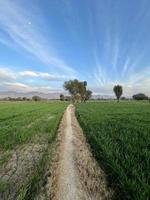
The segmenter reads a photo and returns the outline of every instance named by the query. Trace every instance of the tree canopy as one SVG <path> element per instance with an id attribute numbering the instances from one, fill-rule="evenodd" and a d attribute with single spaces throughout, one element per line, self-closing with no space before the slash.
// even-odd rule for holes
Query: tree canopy
<path id="1" fill-rule="evenodd" d="M 118 103 L 119 101 L 119 100 L 123 92 L 123 89 L 121 85 L 115 85 L 113 89 L 114 92 L 116 96 Z"/>
<path id="2" fill-rule="evenodd" d="M 138 100 L 148 100 L 148 96 L 146 96 L 146 95 L 142 93 L 138 93 L 138 94 L 133 95 L 133 99 Z"/>
<path id="3" fill-rule="evenodd" d="M 41 97 L 37 96 L 33 96 L 32 99 L 34 101 L 40 101 L 41 99 Z"/>
<path id="4" fill-rule="evenodd" d="M 65 97 L 63 94 L 60 94 L 60 100 L 63 101 L 64 101 Z"/>
<path id="5" fill-rule="evenodd" d="M 87 82 L 85 81 L 80 81 L 76 79 L 72 80 L 70 80 L 65 82 L 64 85 L 65 90 L 69 90 L 68 91 L 72 97 L 73 101 L 80 101 L 84 102 L 91 98 L 92 92 L 93 91 L 87 90 L 86 86 L 87 88 Z"/>

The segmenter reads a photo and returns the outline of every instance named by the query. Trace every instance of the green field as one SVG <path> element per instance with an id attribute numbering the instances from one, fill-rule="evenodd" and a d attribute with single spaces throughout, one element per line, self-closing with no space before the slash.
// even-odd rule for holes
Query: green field
<path id="1" fill-rule="evenodd" d="M 13 102 L 15 103 L 0 103 L 0 151 L 3 151 L 9 149 L 13 149 L 17 146 L 26 143 L 30 142 L 34 142 L 34 136 L 36 136 L 36 141 L 37 139 L 37 135 L 39 139 L 38 142 L 42 142 L 45 137 L 49 142 L 55 137 L 56 130 L 57 128 L 65 108 L 66 108 L 67 104 L 65 103 L 32 103 L 34 102 L 28 103 L 17 103 Z"/>
<path id="2" fill-rule="evenodd" d="M 96 102 L 80 103 L 76 105 L 76 114 L 80 124 L 91 147 L 92 152 L 96 159 L 107 175 L 109 186 L 115 190 L 116 194 L 115 199 L 148 200 L 150 195 L 150 181 L 149 177 L 150 161 L 150 103 L 146 102 L 124 101 L 117 103 L 113 101 L 108 101 L 104 102 Z M 7 173 L 5 180 L 2 175 L 2 182 L 0 179 L 0 194 L 6 194 L 8 198 L 1 198 L 4 199 L 32 199 L 46 179 L 44 175 L 46 168 L 52 156 L 53 144 L 57 135 L 57 130 L 64 111 L 68 104 L 64 102 L 0 102 L 0 176 L 5 171 L 7 171 L 4 166 L 11 166 L 9 173 L 12 172 L 11 179 L 7 181 Z M 19 186 L 16 184 L 15 172 L 13 168 L 15 162 L 19 163 L 16 173 L 20 173 L 20 168 L 22 168 L 24 176 L 22 180 L 19 178 Z M 13 164 L 11 159 L 17 151 L 19 161 L 13 160 Z M 12 191 L 9 197 L 8 192 L 12 189 Z M 31 157 L 33 152 L 33 160 Z M 31 158 L 31 163 L 29 159 Z"/>
<path id="3" fill-rule="evenodd" d="M 31 195 L 38 191 L 41 186 L 42 178 L 44 182 L 44 176 L 46 164 L 50 162 L 53 144 L 55 140 L 58 127 L 62 116 L 64 111 L 67 106 L 67 103 L 53 102 L 0 102 L 0 199 L 32 199 Z M 23 178 L 16 178 L 17 176 Z M 17 159 L 15 158 L 17 155 Z M 8 174 L 10 177 L 9 179 Z"/>
<path id="4" fill-rule="evenodd" d="M 82 104 L 77 104 L 76 114 L 79 121 L 90 144 L 93 153 L 99 164 L 103 168 L 107 175 L 110 186 L 116 190 L 116 199 L 144 200 L 148 200 L 150 196 L 150 181 L 149 177 L 150 167 L 150 104 L 147 102 L 136 102 L 122 102 L 118 103 L 114 102 L 104 102 L 94 103 L 94 102 Z"/>

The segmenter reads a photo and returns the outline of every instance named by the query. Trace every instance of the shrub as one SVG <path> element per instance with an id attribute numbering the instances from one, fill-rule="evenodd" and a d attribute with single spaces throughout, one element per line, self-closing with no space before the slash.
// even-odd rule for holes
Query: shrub
<path id="1" fill-rule="evenodd" d="M 133 95 L 133 99 L 138 100 L 148 100 L 148 96 L 146 96 L 146 95 L 142 93 L 138 93 L 138 94 Z"/>
<path id="2" fill-rule="evenodd" d="M 38 96 L 33 96 L 32 99 L 34 101 L 40 101 L 42 99 Z"/>

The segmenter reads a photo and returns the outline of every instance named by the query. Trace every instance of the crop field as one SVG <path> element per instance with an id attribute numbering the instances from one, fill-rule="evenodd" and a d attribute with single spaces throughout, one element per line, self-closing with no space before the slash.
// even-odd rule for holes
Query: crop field
<path id="1" fill-rule="evenodd" d="M 1 102 L 0 105 L 0 194 L 3 195 L 0 199 L 6 199 L 6 197 L 10 199 L 17 199 L 17 195 L 20 194 L 18 198 L 22 199 L 24 198 L 20 197 L 25 195 L 26 191 L 25 185 L 29 184 L 33 179 L 33 177 L 31 181 L 32 171 L 36 172 L 36 167 L 42 160 L 46 152 L 51 144 L 55 139 L 58 126 L 64 111 L 67 106 L 67 103 L 62 103 L 54 102 L 50 103 L 42 102 Z M 42 167 L 40 164 L 40 173 L 45 163 L 42 163 Z M 35 181 L 38 186 L 37 182 L 37 178 Z M 15 183 L 18 182 L 18 185 Z M 22 179 L 20 178 L 22 175 Z"/>
<path id="2" fill-rule="evenodd" d="M 116 193 L 116 199 L 148 200 L 150 196 L 150 181 L 149 177 L 150 167 L 150 104 L 147 102 L 136 102 L 122 102 L 118 103 L 114 102 L 95 102 L 80 104 L 76 105 L 76 113 L 77 117 L 91 147 L 92 152 L 99 164 L 103 169 L 107 175 L 108 180 L 108 184 L 115 189 Z"/>
<path id="3" fill-rule="evenodd" d="M 108 189 L 115 191 L 115 199 L 148 200 L 150 195 L 150 181 L 149 177 L 150 161 L 150 102 L 122 101 L 119 104 L 113 101 L 94 102 L 80 103 L 76 104 L 76 115 L 91 148 L 91 150 L 99 165 L 103 170 L 107 178 L 108 185 Z M 41 199 L 36 195 L 41 195 L 41 189 L 43 187 L 42 194 L 47 194 L 46 183 L 49 174 L 54 174 L 48 169 L 51 169 L 51 161 L 56 153 L 56 146 L 57 131 L 64 112 L 69 103 L 64 102 L 0 102 L 0 200 L 11 199 L 23 200 L 32 199 Z M 69 139 L 68 134 L 73 134 L 71 138 L 75 138 L 79 130 L 75 130 L 78 126 L 73 116 L 73 107 L 71 106 L 67 110 L 70 121 L 67 116 L 63 121 L 63 126 L 61 126 L 61 135 L 66 134 L 64 142 L 63 138 L 61 148 L 68 144 L 64 149 L 60 151 L 59 159 L 65 169 L 69 166 L 67 174 L 55 173 L 63 176 L 58 178 L 58 180 L 63 180 L 59 186 L 62 187 L 65 185 L 65 180 L 70 180 L 71 172 L 69 172 L 70 167 L 75 167 L 72 161 L 77 152 L 84 155 L 85 144 L 81 142 L 83 138 L 80 141 L 80 145 L 73 142 Z M 78 153 L 78 163 L 82 163 L 83 173 L 84 174 L 83 160 Z M 90 183 L 89 173 L 85 180 Z M 90 177 L 95 178 L 92 173 Z M 65 159 L 66 163 L 63 161 L 60 159 Z M 68 194 L 64 192 L 64 196 Z M 90 159 L 87 156 L 86 160 Z M 79 139 L 73 141 L 79 141 Z M 81 152 L 81 147 L 83 147 Z"/>
<path id="4" fill-rule="evenodd" d="M 67 104 L 63 103 L 0 103 L 0 150 L 3 150 L 12 149 L 21 144 L 26 143 L 32 140 L 35 135 L 37 136 L 38 135 L 40 139 L 44 137 L 47 137 L 49 141 L 53 138 L 63 112 Z M 38 141 L 41 142 L 41 140 Z"/>

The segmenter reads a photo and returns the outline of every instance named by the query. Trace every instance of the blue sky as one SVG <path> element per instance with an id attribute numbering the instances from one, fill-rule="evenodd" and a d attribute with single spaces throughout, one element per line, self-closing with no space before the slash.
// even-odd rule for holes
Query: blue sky
<path id="1" fill-rule="evenodd" d="M 150 93 L 150 0 L 114 0 L 52 0 L 0 0 L 0 91 L 17 91 L 22 92 L 35 91 L 48 92 L 63 91 L 62 85 L 64 81 L 75 78 L 82 80 L 87 80 L 89 88 L 96 94 L 113 94 L 112 88 L 114 84 L 122 84 L 124 88 L 124 95 L 131 95 L 137 92 L 143 92 L 149 95 Z"/>

